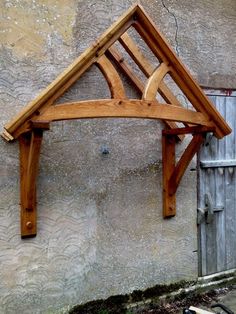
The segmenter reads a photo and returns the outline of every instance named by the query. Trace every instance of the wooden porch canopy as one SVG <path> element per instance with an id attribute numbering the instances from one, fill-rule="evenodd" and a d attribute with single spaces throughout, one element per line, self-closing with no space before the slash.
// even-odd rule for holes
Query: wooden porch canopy
<path id="1" fill-rule="evenodd" d="M 207 132 L 213 132 L 217 138 L 221 138 L 230 133 L 231 129 L 214 107 L 164 38 L 140 5 L 134 5 L 115 23 L 88 49 L 77 59 L 42 92 L 38 97 L 31 102 L 5 126 L 2 136 L 8 141 L 19 139 L 20 147 L 21 205 L 21 233 L 22 237 L 36 236 L 36 183 L 38 168 L 40 148 L 44 131 L 49 129 L 51 122 L 61 120 L 92 118 L 120 117 L 158 119 L 164 121 L 166 127 L 162 134 L 163 166 L 163 217 L 173 217 L 176 212 L 176 191 L 183 175 L 188 165 L 200 146 Z M 55 104 L 56 100 L 66 92 L 93 64 L 97 65 L 106 79 L 110 90 L 111 98 L 81 101 L 79 100 L 72 103 Z M 135 29 L 153 53 L 159 62 L 159 66 L 155 68 L 142 53 L 126 31 L 131 27 Z M 163 79 L 168 74 L 191 103 L 194 109 L 187 109 L 183 107 Z M 140 94 L 140 99 L 128 99 L 120 77 L 116 68 L 121 70 L 131 81 Z M 145 84 L 140 80 L 129 64 L 115 46 L 116 41 L 122 46 L 147 78 Z M 192 134 L 193 137 L 179 161 L 175 163 L 175 149 L 176 139 L 182 139 L 185 134 Z M 159 93 L 164 101 L 160 103 L 155 96 Z M 176 122 L 181 122 L 183 127 L 179 127 Z"/>

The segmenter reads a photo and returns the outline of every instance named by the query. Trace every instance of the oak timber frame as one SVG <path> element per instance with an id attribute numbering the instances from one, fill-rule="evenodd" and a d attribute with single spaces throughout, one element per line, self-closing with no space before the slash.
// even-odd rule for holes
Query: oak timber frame
<path id="1" fill-rule="evenodd" d="M 6 124 L 2 136 L 8 141 L 18 139 L 20 147 L 21 214 L 21 234 L 22 238 L 35 236 L 37 231 L 36 202 L 36 186 L 40 149 L 44 131 L 48 130 L 53 121 L 90 118 L 125 117 L 134 118 L 160 119 L 164 122 L 166 127 L 162 134 L 163 168 L 163 217 L 173 217 L 176 213 L 176 192 L 184 172 L 203 141 L 206 133 L 213 132 L 216 137 L 221 138 L 230 133 L 231 129 L 217 111 L 181 62 L 175 53 L 144 11 L 140 5 L 134 5 L 89 48 L 77 59 L 34 100 L 27 105 L 10 123 Z M 99 99 L 60 104 L 55 104 L 56 100 L 66 92 L 81 76 L 93 64 L 97 65 L 107 81 L 111 95 L 111 99 Z M 156 69 L 152 66 L 130 37 L 127 32 L 130 27 L 134 28 L 144 40 L 161 64 Z M 163 80 L 168 73 L 194 107 L 196 111 L 183 108 L 178 100 Z M 128 63 L 114 45 L 115 42 L 119 42 L 147 78 L 146 84 L 142 83 Z M 116 68 L 120 69 L 130 80 L 140 94 L 141 99 L 128 99 L 121 79 Z M 175 162 L 175 146 L 177 141 L 182 140 L 185 134 L 192 134 L 193 137 L 179 161 Z M 158 92 L 166 103 L 159 103 L 155 97 Z M 182 122 L 181 128 L 176 122 Z"/>

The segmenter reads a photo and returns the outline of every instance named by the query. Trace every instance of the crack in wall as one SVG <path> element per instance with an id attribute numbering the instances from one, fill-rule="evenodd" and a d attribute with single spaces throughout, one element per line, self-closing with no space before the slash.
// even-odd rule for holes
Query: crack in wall
<path id="1" fill-rule="evenodd" d="M 170 10 L 166 5 L 164 1 L 165 0 L 161 0 L 161 2 L 163 6 L 167 11 L 174 19 L 176 28 L 175 35 L 175 41 L 176 45 L 175 49 L 178 56 L 179 56 L 179 46 L 178 37 L 179 27 L 178 23 L 177 18 L 173 12 L 171 11 Z"/>

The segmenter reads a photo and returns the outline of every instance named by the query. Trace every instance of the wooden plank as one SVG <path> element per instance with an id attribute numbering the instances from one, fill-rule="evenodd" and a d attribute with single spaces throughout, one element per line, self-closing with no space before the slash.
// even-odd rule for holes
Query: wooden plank
<path id="1" fill-rule="evenodd" d="M 214 213 L 215 231 L 216 260 L 216 272 L 218 272 L 226 270 L 226 239 L 225 232 L 226 234 L 225 225 L 226 221 L 225 216 L 226 218 L 225 198 L 226 192 L 225 179 L 225 175 L 226 169 L 219 167 L 218 169 L 216 168 L 213 169 L 214 176 L 213 179 L 214 180 L 211 184 L 211 188 L 215 190 L 215 197 L 213 205 L 214 207 L 218 207 L 218 206 L 223 208 L 223 210 Z M 230 151 L 231 147 L 226 147 L 225 139 L 217 143 L 215 151 L 215 157 L 222 159 L 225 158 L 226 149 Z M 225 110 L 226 112 L 225 103 L 225 98 L 221 97 L 220 104 L 216 103 L 216 107 L 223 115 L 225 118 Z M 234 138 L 232 143 L 230 143 L 234 145 Z M 231 137 L 228 135 L 227 139 Z"/>
<path id="2" fill-rule="evenodd" d="M 200 277 L 207 275 L 207 267 L 206 263 L 207 259 L 206 238 L 206 226 L 205 221 L 202 221 L 202 222 L 198 224 L 198 272 Z M 205 192 L 205 177 L 203 172 L 199 168 L 199 161 L 201 160 L 205 146 L 202 146 L 202 149 L 198 152 L 197 156 L 198 160 L 197 159 L 198 170 L 197 175 L 198 173 L 197 182 L 197 204 L 198 208 L 204 209 L 205 207 L 205 201 L 203 196 Z"/>
<path id="3" fill-rule="evenodd" d="M 212 222 L 208 224 L 207 223 L 205 224 L 206 232 L 206 266 L 207 274 L 213 274 L 217 272 L 217 255 L 216 234 L 216 226 L 215 215 Z M 205 194 L 207 194 L 211 195 L 212 200 L 215 201 L 215 173 L 213 169 L 207 169 L 207 174 L 205 180 Z"/>
<path id="4" fill-rule="evenodd" d="M 14 139 L 14 137 L 5 129 L 4 129 L 1 135 L 4 140 L 9 141 L 13 141 Z"/>
<path id="5" fill-rule="evenodd" d="M 163 218 L 167 218 L 175 216 L 176 212 L 176 199 L 175 195 L 170 195 L 169 190 L 169 181 L 175 167 L 175 143 L 174 136 L 162 135 L 162 158 L 163 190 Z"/>
<path id="6" fill-rule="evenodd" d="M 230 133 L 231 131 L 230 127 L 227 124 L 222 117 L 217 111 L 198 85 L 192 77 L 188 71 L 164 38 L 148 16 L 140 6 L 139 6 L 136 13 L 137 15 L 137 20 L 134 26 L 146 42 L 155 55 L 159 59 L 167 64 L 169 63 L 174 69 L 172 77 L 180 87 L 182 90 L 184 86 L 184 92 L 188 99 L 190 95 L 194 96 L 198 100 L 192 104 L 197 110 L 212 118 L 216 127 L 216 136 L 220 138 Z"/>
<path id="7" fill-rule="evenodd" d="M 236 234 L 236 219 L 235 212 L 236 196 L 235 184 L 236 180 L 235 159 L 236 155 L 235 146 L 235 134 L 233 133 L 224 139 L 219 141 L 213 138 L 210 142 L 208 146 L 205 146 L 201 149 L 199 174 L 200 178 L 199 182 L 200 186 L 199 193 L 199 207 L 204 207 L 203 201 L 205 193 L 210 193 L 213 200 L 213 207 L 220 206 L 225 208 L 219 212 L 215 212 L 212 224 L 203 224 L 199 227 L 201 240 L 200 246 L 201 252 L 201 274 L 206 275 L 220 271 L 231 269 L 236 267 L 236 244 L 235 240 Z M 236 130 L 235 113 L 236 115 L 235 102 L 233 97 L 214 96 L 210 97 L 216 105 L 216 108 L 222 115 L 233 129 Z"/>
<path id="8" fill-rule="evenodd" d="M 160 104 L 156 101 L 132 100 L 101 99 L 99 100 L 87 100 L 79 102 L 66 103 L 49 107 L 44 113 L 32 119 L 34 121 L 55 121 L 72 119 L 108 117 L 121 117 L 140 118 L 155 119 L 187 122 L 198 125 L 212 126 L 211 122 L 206 119 L 201 113 L 174 106 L 169 106 L 165 104 Z"/>
<path id="9" fill-rule="evenodd" d="M 186 134 L 194 134 L 203 133 L 212 132 L 214 131 L 214 127 L 195 126 L 194 126 L 190 127 L 178 128 L 175 129 L 163 130 L 163 134 L 168 135 Z"/>
<path id="10" fill-rule="evenodd" d="M 236 159 L 230 160 L 232 159 L 227 160 L 223 159 L 221 160 L 205 160 L 200 162 L 200 167 L 203 168 L 207 168 L 228 167 L 235 167 L 236 165 Z"/>
<path id="11" fill-rule="evenodd" d="M 20 186 L 21 208 L 21 237 L 24 238 L 36 236 L 37 230 L 37 221 L 36 198 L 36 182 L 38 170 L 39 157 L 39 153 L 42 139 L 42 130 L 36 130 L 31 133 L 33 134 L 28 133 L 20 136 L 19 138 L 20 152 Z"/>
<path id="12" fill-rule="evenodd" d="M 189 164 L 196 153 L 199 149 L 204 139 L 204 138 L 203 134 L 195 134 L 194 136 L 193 134 L 193 138 L 187 147 L 177 164 L 169 180 L 169 191 L 170 195 L 171 195 L 175 194 L 182 178 Z"/>
<path id="13" fill-rule="evenodd" d="M 152 100 L 156 98 L 156 96 L 160 83 L 168 72 L 171 70 L 169 66 L 168 67 L 165 63 L 161 63 L 160 66 L 157 67 L 149 78 L 146 84 L 143 95 L 143 99 L 146 100 Z"/>
<path id="14" fill-rule="evenodd" d="M 226 169 L 220 168 L 218 168 L 218 171 L 215 171 L 215 178 L 216 182 L 215 187 L 215 203 L 212 205 L 215 207 L 222 207 L 223 209 L 224 210 L 220 211 L 214 213 L 215 217 L 216 225 L 216 240 L 217 268 L 217 272 L 225 271 L 226 269 L 226 249 L 225 228 L 225 182 L 224 177 L 225 179 L 225 173 Z"/>
<path id="15" fill-rule="evenodd" d="M 223 228 L 221 229 L 224 233 L 222 236 L 224 241 L 221 245 L 222 255 L 225 248 L 225 269 L 229 269 L 236 268 L 236 202 L 236 167 L 227 167 L 224 171 L 224 193 L 220 193 L 223 199 L 225 207 L 221 223 Z M 222 141 L 219 141 L 219 150 L 220 158 L 223 159 L 224 158 L 226 162 L 236 158 L 236 146 L 235 148 L 236 140 L 235 134 L 236 128 L 236 120 L 235 122 L 236 108 L 235 106 L 236 102 L 236 98 L 232 97 L 216 97 L 216 106 L 218 110 L 222 113 L 226 120 L 233 129 L 233 132 Z"/>
<path id="16" fill-rule="evenodd" d="M 116 99 L 126 98 L 125 91 L 122 81 L 118 73 L 113 65 L 108 58 L 104 55 L 99 58 L 99 59 L 96 64 L 103 74 L 108 84 L 111 94 L 111 98 L 118 98 Z"/>
<path id="17" fill-rule="evenodd" d="M 65 85 L 68 81 L 72 80 L 67 88 L 72 85 L 76 80 L 71 78 L 74 77 L 77 79 L 103 54 L 134 22 L 133 16 L 137 9 L 137 5 L 134 5 L 111 26 L 94 44 L 83 53 L 64 71 L 44 90 L 17 115 L 8 123 L 5 125 L 5 129 L 11 134 L 32 115 L 35 111 L 43 106 L 45 102 L 46 102 Z M 66 91 L 63 89 L 63 93 Z"/>

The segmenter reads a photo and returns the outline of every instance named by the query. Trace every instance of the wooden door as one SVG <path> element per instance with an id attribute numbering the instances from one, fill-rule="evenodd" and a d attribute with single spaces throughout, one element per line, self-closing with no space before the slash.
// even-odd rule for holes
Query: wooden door
<path id="1" fill-rule="evenodd" d="M 235 135 L 236 127 L 236 92 L 222 93 L 215 91 L 209 95 L 216 107 L 232 128 L 232 133 L 221 140 L 217 140 L 215 137 L 207 136 L 205 143 L 203 144 L 198 156 L 198 223 L 199 255 L 199 275 L 203 276 L 231 269 L 236 268 L 236 139 Z"/>

